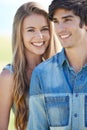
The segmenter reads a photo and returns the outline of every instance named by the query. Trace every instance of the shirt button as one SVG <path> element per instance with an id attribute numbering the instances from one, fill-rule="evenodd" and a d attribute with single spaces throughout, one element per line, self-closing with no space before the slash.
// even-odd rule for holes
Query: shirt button
<path id="1" fill-rule="evenodd" d="M 75 96 L 78 97 L 78 93 L 77 92 Z"/>
<path id="2" fill-rule="evenodd" d="M 77 113 L 76 114 L 75 112 L 74 117 L 77 117 Z"/>

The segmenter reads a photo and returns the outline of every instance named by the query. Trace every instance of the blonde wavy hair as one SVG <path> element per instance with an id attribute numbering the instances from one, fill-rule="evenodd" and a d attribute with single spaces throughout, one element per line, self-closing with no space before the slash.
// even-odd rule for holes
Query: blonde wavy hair
<path id="1" fill-rule="evenodd" d="M 27 78 L 26 71 L 27 62 L 26 60 L 24 48 L 24 45 L 22 37 L 22 23 L 25 17 L 29 16 L 33 14 L 39 14 L 45 16 L 49 24 L 50 28 L 50 37 L 51 35 L 50 43 L 44 55 L 43 56 L 44 59 L 48 59 L 49 58 L 58 52 L 58 43 L 54 42 L 55 40 L 54 36 L 54 32 L 53 23 L 49 21 L 48 16 L 48 14 L 41 5 L 35 2 L 28 2 L 19 7 L 19 8 L 16 13 L 14 17 L 13 25 L 12 40 L 12 47 L 13 59 L 12 66 L 13 64 L 13 68 L 14 74 L 13 72 L 14 77 L 14 81 L 13 98 L 13 102 L 15 106 L 16 110 L 15 111 L 15 126 L 17 130 L 25 130 L 27 125 L 28 115 L 26 100 L 27 94 L 29 90 L 29 82 Z"/>

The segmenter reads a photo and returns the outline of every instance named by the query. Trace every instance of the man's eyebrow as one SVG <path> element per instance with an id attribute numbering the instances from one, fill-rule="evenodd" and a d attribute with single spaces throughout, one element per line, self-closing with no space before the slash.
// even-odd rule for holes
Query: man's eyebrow
<path id="1" fill-rule="evenodd" d="M 64 19 L 67 18 L 73 18 L 73 15 L 68 15 L 66 16 L 61 17 Z"/>
<path id="2" fill-rule="evenodd" d="M 69 18 L 73 18 L 73 15 L 66 15 L 68 16 L 63 16 L 62 19 Z M 57 20 L 57 18 L 55 17 L 53 17 L 53 20 Z"/>

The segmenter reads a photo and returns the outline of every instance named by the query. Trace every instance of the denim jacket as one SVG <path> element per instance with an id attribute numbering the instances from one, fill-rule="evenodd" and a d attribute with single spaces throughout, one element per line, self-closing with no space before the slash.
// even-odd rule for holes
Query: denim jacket
<path id="1" fill-rule="evenodd" d="M 83 66 L 83 67 L 77 74 L 69 64 L 67 59 L 64 53 L 64 50 L 46 61 L 42 63 L 38 66 L 35 69 L 32 74 L 31 82 L 30 87 L 30 92 L 29 111 L 30 109 L 29 115 L 29 119 L 28 123 L 27 130 L 87 130 L 87 65 Z"/>

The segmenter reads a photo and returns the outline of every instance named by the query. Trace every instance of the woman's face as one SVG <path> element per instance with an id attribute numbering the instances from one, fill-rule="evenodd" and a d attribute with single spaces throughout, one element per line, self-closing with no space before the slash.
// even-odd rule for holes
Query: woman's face
<path id="1" fill-rule="evenodd" d="M 28 16 L 23 20 L 22 27 L 22 32 L 23 40 L 25 48 L 25 51 L 27 55 L 28 53 L 31 54 L 35 55 L 39 55 L 39 56 L 44 54 L 50 42 L 50 36 L 49 29 L 50 31 L 49 26 L 47 19 L 42 15 L 37 14 L 33 14 L 29 16 Z"/>

